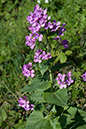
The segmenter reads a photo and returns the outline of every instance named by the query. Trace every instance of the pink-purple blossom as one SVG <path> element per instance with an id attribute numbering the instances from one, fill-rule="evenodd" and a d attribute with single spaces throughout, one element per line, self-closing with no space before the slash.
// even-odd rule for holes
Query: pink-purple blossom
<path id="1" fill-rule="evenodd" d="M 25 44 L 28 45 L 32 50 L 34 48 L 36 43 L 36 39 L 38 39 L 38 41 L 42 41 L 43 35 L 38 33 L 34 33 L 36 34 L 29 34 L 29 36 L 26 36 L 26 40 Z"/>
<path id="2" fill-rule="evenodd" d="M 61 42 L 63 46 L 65 49 L 68 48 L 69 44 L 67 40 L 65 39 L 66 40 L 62 40 L 62 42 Z"/>
<path id="3" fill-rule="evenodd" d="M 58 36 L 53 39 L 56 40 L 60 42 L 61 44 L 61 46 L 62 44 L 65 49 L 69 47 L 69 44 L 67 40 L 65 39 L 66 40 L 62 40 L 60 36 L 63 36 L 65 34 L 63 32 L 67 30 L 63 27 L 66 25 L 64 22 L 61 28 L 59 28 L 58 32 Z M 61 23 L 59 22 L 58 22 L 59 24 Z"/>
<path id="4" fill-rule="evenodd" d="M 69 44 L 67 40 L 66 39 L 61 41 L 61 38 L 58 36 L 53 39 L 59 41 L 59 43 L 62 43 L 59 45 L 63 45 L 63 46 L 65 49 L 69 47 Z"/>
<path id="5" fill-rule="evenodd" d="M 26 40 L 25 44 L 27 45 L 32 49 L 33 49 L 36 43 L 36 40 L 34 36 L 32 39 L 33 34 L 28 35 L 30 36 L 26 36 Z"/>
<path id="6" fill-rule="evenodd" d="M 31 110 L 33 111 L 35 109 L 33 107 L 35 106 L 33 104 L 29 104 L 29 101 L 26 101 L 27 97 L 25 95 L 22 100 L 21 96 L 18 101 L 19 102 L 19 106 L 23 108 L 28 111 Z"/>
<path id="7" fill-rule="evenodd" d="M 82 76 L 84 81 L 86 81 L 86 71 Z"/>
<path id="8" fill-rule="evenodd" d="M 36 33 L 38 31 L 43 27 L 44 27 L 48 19 L 49 20 L 50 20 L 50 16 L 48 17 L 47 13 L 47 9 L 44 9 L 43 11 L 43 9 L 38 6 L 40 5 L 36 5 L 34 8 L 34 12 L 30 12 L 30 14 L 27 18 L 27 19 L 30 24 L 29 28 L 28 26 L 29 31 L 30 29 L 32 33 Z"/>
<path id="9" fill-rule="evenodd" d="M 64 32 L 67 30 L 63 27 L 67 24 L 63 23 L 62 27 L 58 30 L 59 34 L 58 32 L 58 36 L 63 36 L 64 35 L 63 31 Z"/>
<path id="10" fill-rule="evenodd" d="M 24 64 L 22 73 L 24 73 L 22 74 L 28 78 L 30 75 L 32 79 L 35 75 L 34 72 L 34 70 L 32 68 L 32 62 L 30 62 L 26 65 L 27 64 Z"/>
<path id="11" fill-rule="evenodd" d="M 43 28 L 46 29 L 44 30 L 50 29 L 51 32 L 56 31 L 58 32 L 58 36 L 54 38 L 54 39 L 58 41 L 62 44 L 64 48 L 68 48 L 68 44 L 69 45 L 67 40 L 64 40 L 62 41 L 60 36 L 63 36 L 64 34 L 63 32 L 67 30 L 63 27 L 67 24 L 63 23 L 62 27 L 60 27 L 61 22 L 60 21 L 56 22 L 56 20 L 53 20 L 53 22 L 50 22 L 50 19 L 51 17 L 47 15 L 47 9 L 44 9 L 43 11 L 43 9 L 38 6 L 40 5 L 37 5 L 34 7 L 34 11 L 32 12 L 30 12 L 30 14 L 27 18 L 27 19 L 30 24 L 30 26 L 28 26 L 28 29 L 33 33 L 28 36 L 26 36 L 26 40 L 25 44 L 26 44 L 32 49 L 34 48 L 36 43 L 36 39 L 38 39 L 38 41 L 42 41 L 43 35 L 38 33 L 42 27 Z"/>
<path id="12" fill-rule="evenodd" d="M 59 21 L 60 22 L 56 22 L 54 19 L 53 21 L 53 27 L 51 31 L 52 33 L 52 31 L 56 31 L 60 26 L 61 22 Z"/>
<path id="13" fill-rule="evenodd" d="M 43 49 L 39 49 L 35 52 L 34 61 L 34 62 L 38 63 L 36 62 L 41 63 L 43 59 L 44 60 L 51 58 L 51 54 L 49 52 L 48 54 L 44 51 L 41 50 Z"/>
<path id="14" fill-rule="evenodd" d="M 63 74 L 59 73 L 57 79 L 56 77 L 57 83 L 60 87 L 60 89 L 66 88 L 68 86 L 72 83 L 74 82 L 71 77 L 71 71 L 69 71 L 69 73 L 61 75 Z"/>

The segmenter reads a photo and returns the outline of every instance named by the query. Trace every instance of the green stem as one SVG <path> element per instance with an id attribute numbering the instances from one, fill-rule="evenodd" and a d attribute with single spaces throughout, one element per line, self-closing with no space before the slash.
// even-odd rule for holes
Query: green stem
<path id="1" fill-rule="evenodd" d="M 50 69 L 49 68 L 50 77 L 51 83 L 52 81 L 52 73 Z"/>
<path id="2" fill-rule="evenodd" d="M 49 51 L 49 42 L 47 36 L 47 32 L 45 30 L 46 37 L 47 49 L 48 53 Z"/>
<path id="3" fill-rule="evenodd" d="M 6 86 L 5 83 L 2 82 L 2 83 L 12 95 L 15 96 L 15 97 L 18 101 L 18 97 Z"/>
<path id="4" fill-rule="evenodd" d="M 28 117 L 28 111 L 26 111 L 26 121 Z"/>
<path id="5" fill-rule="evenodd" d="M 50 49 L 48 38 L 47 35 L 47 31 L 45 31 L 46 37 L 47 49 L 48 53 Z M 52 73 L 50 69 L 49 70 L 51 83 L 51 92 L 53 92 L 53 87 L 52 83 L 53 81 L 52 77 Z"/>
<path id="6" fill-rule="evenodd" d="M 53 83 L 52 85 L 53 82 L 52 73 L 50 69 L 49 70 L 51 83 L 51 92 L 53 92 Z"/>

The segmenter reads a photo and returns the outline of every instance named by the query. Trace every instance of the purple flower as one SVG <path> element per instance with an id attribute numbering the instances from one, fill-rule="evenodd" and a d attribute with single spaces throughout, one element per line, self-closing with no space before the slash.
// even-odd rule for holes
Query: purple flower
<path id="1" fill-rule="evenodd" d="M 60 42 L 61 44 L 62 42 L 62 44 L 65 49 L 69 47 L 69 44 L 67 40 L 66 39 L 61 41 L 61 38 L 58 36 L 53 39 L 56 40 Z"/>
<path id="2" fill-rule="evenodd" d="M 44 9 L 43 11 L 43 9 L 38 6 L 40 5 L 36 5 L 34 8 L 34 11 L 32 12 L 30 12 L 30 14 L 27 18 L 27 19 L 30 24 L 30 26 L 28 26 L 28 29 L 31 30 L 31 31 L 33 33 L 28 36 L 26 36 L 26 40 L 25 45 L 26 43 L 29 47 L 30 46 L 31 49 L 33 49 L 36 43 L 36 39 L 39 39 L 37 40 L 42 41 L 43 35 L 41 34 L 36 33 L 39 32 L 41 28 L 45 27 L 44 28 L 45 30 L 50 29 L 51 31 L 51 32 L 59 30 L 58 31 L 58 35 L 55 39 L 54 37 L 55 40 L 59 40 L 60 44 L 61 42 L 64 48 L 68 48 L 68 44 L 69 45 L 67 40 L 65 40 L 61 41 L 61 38 L 58 36 L 62 36 L 65 34 L 63 33 L 66 29 L 63 27 L 67 24 L 63 23 L 62 27 L 60 27 L 61 22 L 60 21 L 56 22 L 54 19 L 52 23 L 49 21 L 51 17 L 47 15 L 47 9 Z"/>
<path id="3" fill-rule="evenodd" d="M 47 28 L 53 29 L 53 25 L 50 21 L 49 23 L 48 21 Z"/>
<path id="4" fill-rule="evenodd" d="M 69 73 L 61 75 L 63 74 L 59 73 L 57 79 L 56 77 L 57 83 L 60 87 L 60 89 L 65 88 L 70 85 L 70 84 L 74 82 L 71 78 L 71 71 L 69 71 Z"/>
<path id="5" fill-rule="evenodd" d="M 63 31 L 64 32 L 67 30 L 63 27 L 67 24 L 63 23 L 62 27 L 58 30 L 59 34 L 58 32 L 58 36 L 63 36 L 64 35 Z"/>
<path id="6" fill-rule="evenodd" d="M 40 49 L 35 52 L 34 61 L 34 62 L 38 63 L 36 62 L 41 63 L 43 59 L 44 60 L 51 58 L 51 54 L 49 52 L 47 55 L 45 51 L 42 51 L 42 49 Z"/>
<path id="7" fill-rule="evenodd" d="M 42 41 L 43 35 L 41 33 L 38 38 L 39 38 L 39 41 Z"/>
<path id="8" fill-rule="evenodd" d="M 30 75 L 32 79 L 35 75 L 34 72 L 34 70 L 32 68 L 32 62 L 30 62 L 26 65 L 27 64 L 24 64 L 22 73 L 24 73 L 22 74 L 28 78 Z"/>
<path id="9" fill-rule="evenodd" d="M 80 79 L 83 79 L 81 78 L 83 77 L 79 76 Z"/>
<path id="10" fill-rule="evenodd" d="M 60 26 L 61 22 L 57 22 L 57 24 L 55 20 L 53 20 L 53 27 L 51 31 L 52 33 L 52 31 L 56 31 Z"/>
<path id="11" fill-rule="evenodd" d="M 60 42 L 61 44 L 62 42 L 62 44 L 65 49 L 68 48 L 69 44 L 67 40 L 65 39 L 66 40 L 61 40 L 61 37 L 59 37 L 64 35 L 64 33 L 63 33 L 66 29 L 64 27 L 66 24 L 64 22 L 61 28 L 59 28 L 58 32 L 58 36 L 53 39 L 56 40 Z M 56 24 L 60 25 L 62 23 L 59 22 Z M 56 23 L 56 21 L 53 22 Z M 60 27 L 60 26 L 59 25 L 59 27 Z"/>
<path id="12" fill-rule="evenodd" d="M 55 40 L 59 40 L 60 44 L 61 42 L 61 38 L 58 36 L 53 39 Z"/>
<path id="13" fill-rule="evenodd" d="M 86 71 L 82 76 L 84 81 L 86 81 Z"/>
<path id="14" fill-rule="evenodd" d="M 65 80 L 65 74 L 61 75 L 63 74 L 59 73 L 57 79 L 56 77 L 57 83 L 59 86 L 60 84 L 60 89 L 65 88 L 67 87 L 65 83 L 66 83 Z"/>
<path id="15" fill-rule="evenodd" d="M 43 35 L 38 33 L 34 33 L 36 34 L 31 34 L 28 36 L 26 36 L 26 40 L 25 44 L 28 45 L 32 50 L 34 48 L 36 43 L 36 39 L 39 39 L 37 40 L 42 41 Z M 34 37 L 33 38 L 33 36 L 34 36 Z"/>
<path id="16" fill-rule="evenodd" d="M 33 107 L 35 106 L 32 104 L 28 106 L 31 108 L 29 109 L 33 111 L 35 109 Z"/>
<path id="17" fill-rule="evenodd" d="M 63 84 L 60 85 L 60 89 L 66 88 L 67 86 L 67 85 L 63 83 Z"/>
<path id="18" fill-rule="evenodd" d="M 65 49 L 68 48 L 69 43 L 68 42 L 66 39 L 61 42 L 63 45 L 63 46 Z"/>
<path id="19" fill-rule="evenodd" d="M 21 96 L 18 101 L 19 102 L 19 106 L 23 108 L 24 108 L 24 109 L 29 111 L 30 110 L 35 110 L 33 109 L 34 105 L 32 103 L 30 106 L 29 101 L 26 101 L 27 97 L 25 95 L 22 100 Z"/>
<path id="20" fill-rule="evenodd" d="M 33 34 L 28 35 L 30 36 L 26 36 L 26 40 L 25 44 L 29 46 L 30 46 L 31 49 L 33 49 L 36 43 L 36 38 L 34 36 L 32 39 Z"/>
<path id="21" fill-rule="evenodd" d="M 47 13 L 47 9 L 44 9 L 43 11 L 43 9 L 38 6 L 40 5 L 36 5 L 34 8 L 34 12 L 30 12 L 30 16 L 27 17 L 27 19 L 30 24 L 29 28 L 28 26 L 29 31 L 30 29 L 32 33 L 37 33 L 35 32 L 39 31 L 43 26 L 44 28 L 48 20 L 50 20 L 51 17 L 50 16 L 48 17 Z"/>

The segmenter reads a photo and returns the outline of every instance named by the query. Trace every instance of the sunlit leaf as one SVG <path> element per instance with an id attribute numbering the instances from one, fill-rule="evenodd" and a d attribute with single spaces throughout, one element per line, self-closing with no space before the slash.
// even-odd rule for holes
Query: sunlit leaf
<path id="1" fill-rule="evenodd" d="M 63 106 L 67 105 L 68 96 L 67 95 L 67 89 L 60 89 L 55 92 L 54 93 L 46 92 L 43 94 L 43 97 L 45 101 L 50 103 L 55 104 L 59 106 Z"/>
<path id="2" fill-rule="evenodd" d="M 51 86 L 51 82 L 49 81 L 44 81 L 36 77 L 36 78 L 33 79 L 31 83 L 31 84 L 26 85 L 23 89 L 22 91 L 25 92 L 23 91 L 27 92 L 38 91 L 43 91 L 47 89 Z"/>
<path id="3" fill-rule="evenodd" d="M 27 120 L 26 128 L 24 129 L 53 129 L 52 125 L 51 125 L 49 120 L 43 117 L 43 116 L 42 112 L 38 111 L 33 111 L 33 114 L 32 112 L 30 116 Z"/>

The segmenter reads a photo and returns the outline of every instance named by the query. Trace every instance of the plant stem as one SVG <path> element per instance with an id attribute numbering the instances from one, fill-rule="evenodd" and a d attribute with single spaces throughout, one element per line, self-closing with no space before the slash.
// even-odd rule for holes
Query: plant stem
<path id="1" fill-rule="evenodd" d="M 52 73 L 50 69 L 49 70 L 51 83 L 51 92 L 53 92 L 53 87 L 52 83 L 53 81 L 52 77 Z"/>
<path id="2" fill-rule="evenodd" d="M 18 97 L 6 86 L 6 84 L 2 82 L 2 83 L 12 95 L 15 96 L 15 97 L 18 101 Z"/>
<path id="3" fill-rule="evenodd" d="M 49 51 L 49 42 L 47 36 L 47 32 L 45 30 L 46 37 L 47 49 L 48 53 Z"/>

